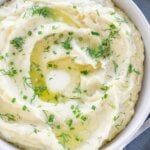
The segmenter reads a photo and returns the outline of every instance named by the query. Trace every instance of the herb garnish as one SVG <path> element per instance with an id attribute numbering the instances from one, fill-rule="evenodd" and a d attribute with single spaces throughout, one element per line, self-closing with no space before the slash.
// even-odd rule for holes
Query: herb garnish
<path id="1" fill-rule="evenodd" d="M 114 24 L 110 24 L 108 29 L 107 29 L 109 32 L 109 34 L 107 38 L 104 38 L 98 47 L 99 48 L 87 48 L 88 51 L 90 56 L 93 58 L 103 57 L 104 58 L 110 56 L 112 52 L 111 51 L 111 46 L 113 39 L 117 37 L 119 31 L 115 25 Z"/>
<path id="2" fill-rule="evenodd" d="M 17 37 L 10 41 L 10 42 L 13 46 L 14 47 L 18 50 L 19 50 L 20 53 L 23 49 L 23 46 L 25 42 L 25 39 L 22 37 Z"/>
<path id="3" fill-rule="evenodd" d="M 91 31 L 91 34 L 97 36 L 101 35 L 98 33 L 99 32 Z"/>
<path id="4" fill-rule="evenodd" d="M 139 75 L 141 73 L 135 69 L 132 65 L 133 64 L 129 64 L 128 69 L 128 73 L 133 73 L 133 72 Z"/>
<path id="5" fill-rule="evenodd" d="M 32 15 L 38 15 L 43 17 L 46 18 L 50 17 L 52 14 L 52 13 L 48 7 L 43 7 L 35 6 L 33 7 L 32 8 Z"/>
<path id="6" fill-rule="evenodd" d="M 6 119 L 8 121 L 16 121 L 16 117 L 12 114 L 7 113 L 5 114 L 0 114 L 0 118 L 2 119 Z"/>
<path id="7" fill-rule="evenodd" d="M 89 73 L 89 71 L 87 70 L 83 70 L 79 72 L 84 75 L 88 75 Z"/>
<path id="8" fill-rule="evenodd" d="M 16 69 L 12 67 L 10 70 L 0 69 L 0 72 L 4 75 L 8 75 L 9 77 L 13 77 L 17 74 L 17 70 Z"/>
<path id="9" fill-rule="evenodd" d="M 71 50 L 72 49 L 71 44 L 71 42 L 72 38 L 67 38 L 67 40 L 63 42 L 63 47 L 67 50 Z"/>
<path id="10" fill-rule="evenodd" d="M 116 73 L 119 66 L 116 62 L 117 61 L 113 61 L 114 69 L 115 73 Z"/>

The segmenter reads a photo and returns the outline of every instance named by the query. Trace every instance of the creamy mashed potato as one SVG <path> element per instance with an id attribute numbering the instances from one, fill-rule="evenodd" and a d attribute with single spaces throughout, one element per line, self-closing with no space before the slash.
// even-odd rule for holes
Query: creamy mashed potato
<path id="1" fill-rule="evenodd" d="M 138 94 L 141 88 L 141 84 L 143 73 L 144 47 L 140 35 L 134 26 L 124 13 L 117 9 L 110 0 L 13 0 L 0 7 L 0 137 L 22 148 L 29 150 L 96 150 L 104 144 L 113 139 L 127 124 L 134 113 L 134 107 L 138 98 Z"/>

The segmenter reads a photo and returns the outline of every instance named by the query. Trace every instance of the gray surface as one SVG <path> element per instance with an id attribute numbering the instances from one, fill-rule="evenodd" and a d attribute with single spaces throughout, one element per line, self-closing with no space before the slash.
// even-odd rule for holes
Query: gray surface
<path id="1" fill-rule="evenodd" d="M 143 12 L 147 19 L 148 19 L 148 20 L 150 24 L 150 0 L 133 0 Z"/>

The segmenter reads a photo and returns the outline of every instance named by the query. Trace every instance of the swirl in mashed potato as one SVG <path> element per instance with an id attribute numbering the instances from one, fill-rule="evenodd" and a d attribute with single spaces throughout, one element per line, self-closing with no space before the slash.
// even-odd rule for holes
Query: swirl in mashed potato
<path id="1" fill-rule="evenodd" d="M 143 73 L 144 47 L 140 35 L 134 26 L 124 13 L 115 7 L 111 1 L 107 0 L 13 0 L 0 7 L 0 105 L 0 136 L 4 139 L 25 149 L 38 150 L 61 150 L 65 149 L 70 150 L 96 150 L 108 141 L 112 140 L 127 124 L 134 113 L 134 108 L 140 90 Z"/>

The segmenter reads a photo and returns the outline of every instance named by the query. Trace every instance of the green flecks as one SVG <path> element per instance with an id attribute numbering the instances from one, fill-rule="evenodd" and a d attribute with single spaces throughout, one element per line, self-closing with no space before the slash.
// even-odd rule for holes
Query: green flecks
<path id="1" fill-rule="evenodd" d="M 114 69 L 115 73 L 116 73 L 119 66 L 116 62 L 117 61 L 113 61 Z"/>
<path id="2" fill-rule="evenodd" d="M 16 119 L 15 115 L 8 113 L 4 114 L 0 114 L 0 118 L 7 121 L 16 121 Z"/>
<path id="3" fill-rule="evenodd" d="M 14 98 L 10 101 L 13 103 L 17 102 L 16 101 L 16 98 Z"/>
<path id="4" fill-rule="evenodd" d="M 73 120 L 72 119 L 68 119 L 67 121 L 66 119 L 66 125 L 70 128 L 68 129 L 73 130 L 75 128 L 71 125 L 73 125 Z"/>
<path id="5" fill-rule="evenodd" d="M 114 116 L 113 119 L 113 121 L 117 121 L 119 118 L 119 116 Z"/>
<path id="6" fill-rule="evenodd" d="M 104 100 L 108 98 L 108 94 L 106 92 L 102 97 L 103 101 Z"/>
<path id="7" fill-rule="evenodd" d="M 32 31 L 28 31 L 27 35 L 28 33 L 28 36 L 32 36 Z"/>
<path id="8" fill-rule="evenodd" d="M 93 58 L 97 58 L 101 57 L 105 58 L 111 55 L 112 53 L 111 49 L 111 45 L 113 41 L 117 36 L 119 31 L 115 25 L 114 24 L 110 24 L 108 29 L 105 31 L 109 31 L 109 33 L 108 37 L 107 37 L 103 39 L 102 40 L 98 47 L 96 48 L 89 48 L 88 46 L 87 51 L 88 51 L 90 56 Z"/>
<path id="9" fill-rule="evenodd" d="M 104 85 L 105 86 L 101 87 L 101 90 L 106 92 L 107 91 L 109 90 L 109 87 Z"/>
<path id="10" fill-rule="evenodd" d="M 6 75 L 10 77 L 14 77 L 17 73 L 17 71 L 13 66 L 10 70 L 0 69 L 0 72 L 4 75 Z"/>
<path id="11" fill-rule="evenodd" d="M 32 15 L 37 15 L 41 16 L 45 18 L 51 17 L 52 15 L 52 11 L 49 11 L 51 10 L 47 7 L 43 7 L 35 6 L 31 8 L 32 12 Z"/>
<path id="12" fill-rule="evenodd" d="M 94 110 L 96 110 L 96 106 L 94 105 L 92 105 L 91 109 Z"/>
<path id="13" fill-rule="evenodd" d="M 4 56 L 0 55 L 0 60 L 3 60 L 4 58 Z"/>
<path id="14" fill-rule="evenodd" d="M 21 98 L 23 98 L 23 100 L 27 100 L 28 97 L 25 95 Z"/>
<path id="15" fill-rule="evenodd" d="M 23 49 L 23 46 L 25 42 L 25 39 L 22 37 L 17 37 L 15 38 L 14 39 L 10 41 L 10 44 L 14 45 L 12 46 L 14 47 L 18 50 L 19 50 L 20 53 Z"/>
<path id="16" fill-rule="evenodd" d="M 54 121 L 55 117 L 53 114 L 50 114 L 48 120 L 48 124 L 51 126 L 53 126 Z"/>
<path id="17" fill-rule="evenodd" d="M 28 109 L 27 106 L 23 105 L 25 106 L 22 106 L 22 110 L 25 111 L 29 110 Z"/>
<path id="18" fill-rule="evenodd" d="M 60 143 L 64 145 L 66 145 L 66 143 L 68 143 L 71 137 L 70 135 L 65 133 L 61 133 L 58 137 L 60 139 Z"/>
<path id="19" fill-rule="evenodd" d="M 101 34 L 97 33 L 99 32 L 91 31 L 91 34 L 95 36 L 99 36 Z"/>
<path id="20" fill-rule="evenodd" d="M 72 38 L 67 38 L 67 40 L 63 42 L 63 47 L 67 50 L 71 50 L 72 49 L 71 42 Z"/>
<path id="21" fill-rule="evenodd" d="M 81 121 L 85 122 L 86 120 L 87 122 L 88 117 L 82 114 L 81 110 L 80 110 L 78 105 L 76 106 L 72 105 L 71 108 L 72 112 L 76 118 L 81 119 Z"/>
<path id="22" fill-rule="evenodd" d="M 87 74 L 88 76 L 89 72 L 88 70 L 84 70 L 80 71 L 81 74 L 86 76 Z"/>
<path id="23" fill-rule="evenodd" d="M 128 68 L 128 72 L 129 74 L 134 73 L 138 74 L 139 76 L 140 72 L 135 69 L 132 64 L 129 64 Z"/>
<path id="24" fill-rule="evenodd" d="M 106 92 L 110 89 L 108 88 L 110 87 L 103 85 L 103 87 L 101 87 L 101 89 L 104 93 L 102 97 L 101 96 L 102 100 L 104 100 L 108 98 L 108 93 Z"/>
<path id="25" fill-rule="evenodd" d="M 73 93 L 76 93 L 81 94 L 82 92 L 81 88 L 79 87 L 75 88 L 73 91 Z"/>
<path id="26" fill-rule="evenodd" d="M 40 130 L 36 128 L 35 129 L 34 127 L 33 132 L 37 134 L 39 131 L 40 133 Z"/>

